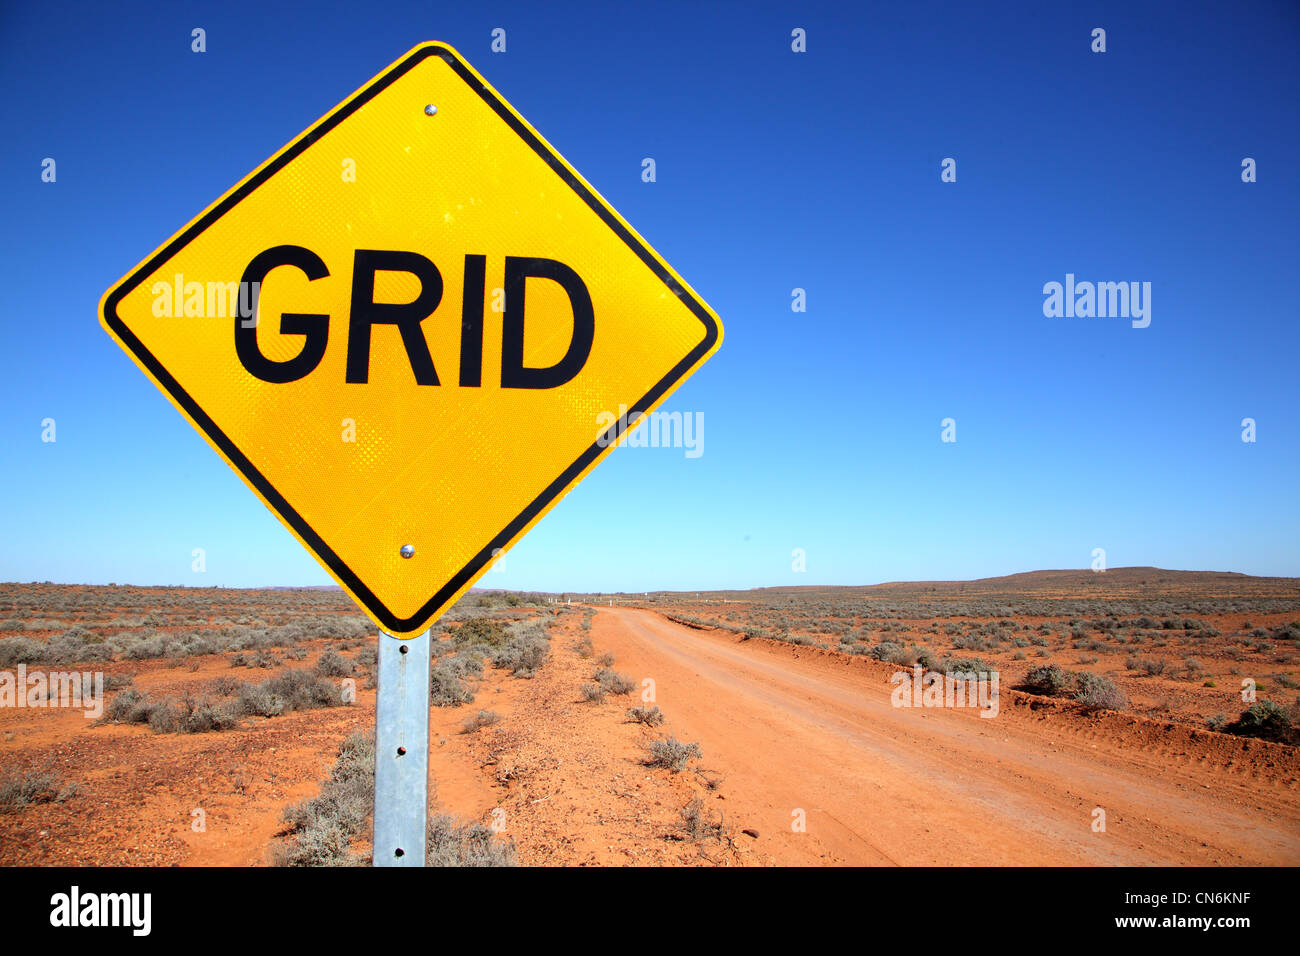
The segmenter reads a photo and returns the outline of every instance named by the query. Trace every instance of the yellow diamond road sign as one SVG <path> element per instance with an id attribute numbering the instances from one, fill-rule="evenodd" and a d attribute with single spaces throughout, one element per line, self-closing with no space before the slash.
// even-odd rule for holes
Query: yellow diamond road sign
<path id="1" fill-rule="evenodd" d="M 649 413 L 718 349 L 723 333 L 716 315 L 569 164 L 452 48 L 431 42 L 413 49 L 246 177 L 106 293 L 99 307 L 104 328 L 377 624 L 393 635 L 414 635 L 450 605 L 612 449 L 635 412 Z"/>

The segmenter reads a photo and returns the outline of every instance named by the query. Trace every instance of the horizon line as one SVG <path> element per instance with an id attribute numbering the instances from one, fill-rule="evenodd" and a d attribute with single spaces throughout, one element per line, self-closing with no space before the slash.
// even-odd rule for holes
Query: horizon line
<path id="1" fill-rule="evenodd" d="M 1186 575 L 1212 575 L 1264 581 L 1292 581 L 1300 583 L 1300 576 L 1282 575 L 1260 575 L 1237 571 L 1202 569 L 1161 568 L 1156 566 L 1135 565 L 1103 569 L 1079 568 L 1043 568 L 975 578 L 891 580 L 860 584 L 787 583 L 734 587 L 660 588 L 613 590 L 570 588 L 551 590 L 528 587 L 490 587 L 474 586 L 467 593 L 506 593 L 631 595 L 709 593 L 738 593 L 756 591 L 797 589 L 845 589 L 884 588 L 889 586 L 972 584 L 1036 575 L 1093 575 L 1102 577 L 1120 572 L 1147 572 Z M 161 583 L 143 584 L 112 582 L 101 584 L 44 580 L 34 581 L 2 581 L 0 586 L 43 586 L 96 588 L 123 587 L 146 589 L 238 590 L 253 591 L 278 590 L 333 590 L 346 593 L 337 583 L 321 584 L 206 585 Z"/>

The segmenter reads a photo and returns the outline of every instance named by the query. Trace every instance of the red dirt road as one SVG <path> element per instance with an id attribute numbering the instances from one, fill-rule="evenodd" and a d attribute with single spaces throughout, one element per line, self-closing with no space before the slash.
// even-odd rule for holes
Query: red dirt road
<path id="1" fill-rule="evenodd" d="M 953 865 L 1300 864 L 1300 761 L 1291 748 L 1188 730 L 1135 717 L 1048 713 L 1003 686 L 999 716 L 981 719 L 975 709 L 895 708 L 887 668 L 843 655 L 684 627 L 648 610 L 600 608 L 591 633 L 599 648 L 615 653 L 619 670 L 638 680 L 654 678 L 657 702 L 669 719 L 664 730 L 702 747 L 701 768 L 722 776 L 728 825 L 759 831 L 757 841 L 742 836 L 762 857 L 778 864 Z M 1093 832 L 1095 808 L 1105 810 L 1105 832 Z M 799 810 L 806 819 L 806 833 L 791 828 Z"/>

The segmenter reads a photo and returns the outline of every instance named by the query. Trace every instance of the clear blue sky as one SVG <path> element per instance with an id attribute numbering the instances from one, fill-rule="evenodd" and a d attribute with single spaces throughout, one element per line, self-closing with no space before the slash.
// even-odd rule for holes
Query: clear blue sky
<path id="1" fill-rule="evenodd" d="M 720 353 L 664 406 L 705 415 L 704 455 L 689 460 L 681 449 L 619 449 L 544 520 L 482 585 L 538 589 L 642 590 L 976 577 L 1040 568 L 1087 567 L 1097 546 L 1109 563 L 1300 575 L 1300 401 L 1297 385 L 1300 259 L 1299 8 L 1293 2 L 1020 4 L 633 5 L 489 3 L 318 4 L 305 13 L 258 2 L 0 6 L 0 228 L 3 232 L 0 374 L 0 579 L 226 585 L 329 583 L 329 578 L 98 327 L 95 309 L 101 292 L 229 186 L 405 50 L 430 38 L 454 44 L 715 307 L 728 332 Z M 1044 317 L 1042 285 L 1070 273 L 1083 280 L 1152 282 L 1152 323 Z M 489 52 L 492 28 L 507 30 L 507 53 Z M 207 30 L 207 53 L 191 53 L 191 28 Z M 1106 28 L 1107 53 L 1090 52 L 1092 28 Z M 42 158 L 57 159 L 57 183 L 41 183 Z M 943 158 L 957 159 L 957 183 L 939 181 Z M 207 550 L 207 573 L 190 572 L 192 548 Z M 1257 160 L 1258 182 L 1241 182 L 1242 158 Z M 956 419 L 957 442 L 940 442 L 941 419 Z M 641 182 L 642 158 L 657 160 L 657 183 Z M 793 288 L 807 289 L 807 313 L 791 312 Z M 807 30 L 807 53 L 790 51 L 793 28 Z M 1242 418 L 1257 420 L 1258 441 L 1241 441 Z M 42 419 L 56 419 L 57 442 L 41 442 Z M 807 572 L 792 572 L 792 549 L 805 549 Z"/>

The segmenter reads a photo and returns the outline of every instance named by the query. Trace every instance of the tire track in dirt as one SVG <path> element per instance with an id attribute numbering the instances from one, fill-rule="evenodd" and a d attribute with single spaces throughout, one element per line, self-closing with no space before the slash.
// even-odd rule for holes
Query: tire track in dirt
<path id="1" fill-rule="evenodd" d="M 888 679 L 868 669 L 847 667 L 794 648 L 683 627 L 648 611 L 608 607 L 598 610 L 592 636 L 635 678 L 652 677 L 672 734 L 702 746 L 703 766 L 724 775 L 730 824 L 759 830 L 758 850 L 779 863 L 1006 865 L 1297 864 L 1300 860 L 1300 799 L 1294 789 L 1294 767 L 1261 763 L 1246 773 L 1198 763 L 1194 756 L 1147 748 L 1141 740 L 1098 734 L 1090 721 L 1070 716 L 1041 717 L 1006 701 L 998 718 L 980 718 L 974 710 L 894 708 Z M 1092 832 L 1093 810 L 1106 810 L 1106 833 Z M 806 813 L 807 833 L 792 832 L 792 813 Z"/>

